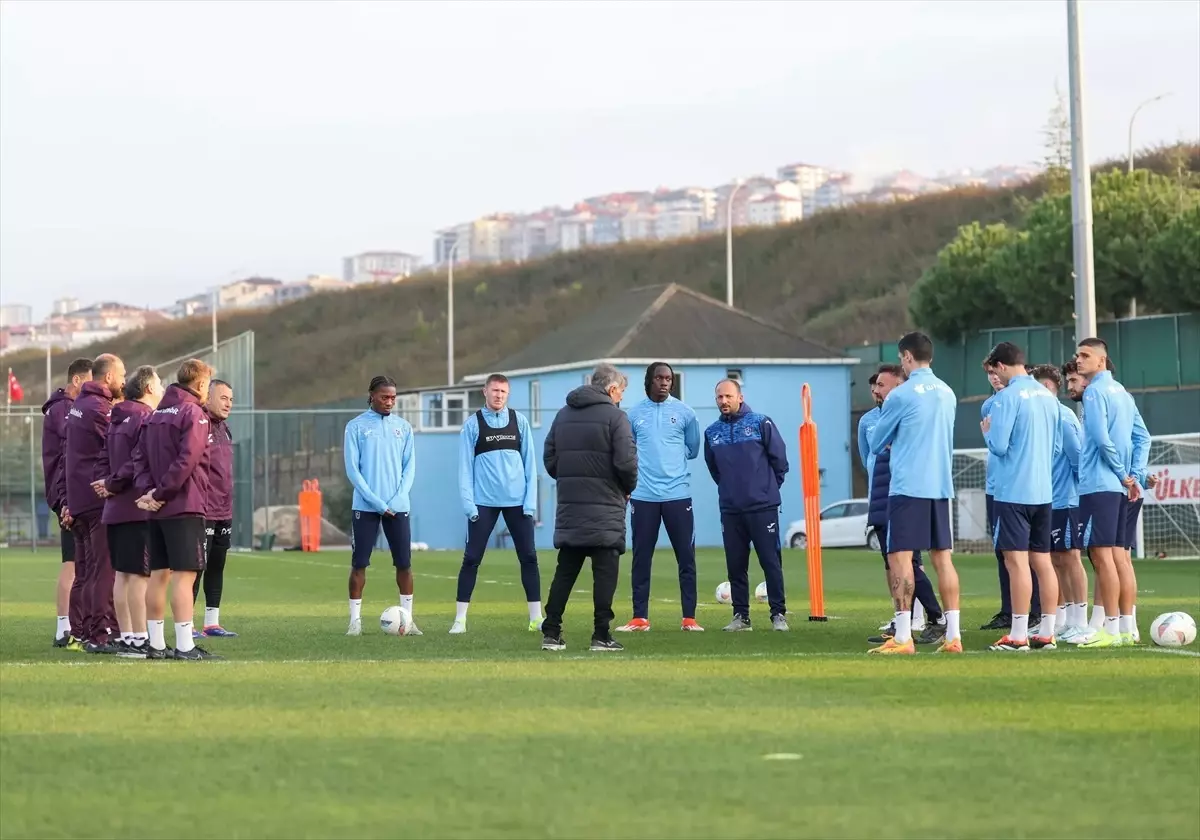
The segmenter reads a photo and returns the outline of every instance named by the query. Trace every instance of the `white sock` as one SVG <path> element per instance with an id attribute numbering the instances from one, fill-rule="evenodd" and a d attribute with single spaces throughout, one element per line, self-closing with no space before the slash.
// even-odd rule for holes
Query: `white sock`
<path id="1" fill-rule="evenodd" d="M 350 622 L 352 623 L 360 621 L 361 617 L 361 613 L 362 599 L 350 599 L 349 602 Z"/>
<path id="2" fill-rule="evenodd" d="M 1055 625 L 1056 630 L 1063 630 L 1069 623 L 1068 612 L 1070 605 L 1065 604 L 1059 606 L 1056 613 L 1054 627 Z"/>
<path id="3" fill-rule="evenodd" d="M 205 607 L 204 624 L 205 627 L 215 627 L 220 625 L 219 618 L 219 607 Z"/>
<path id="4" fill-rule="evenodd" d="M 456 621 L 466 621 L 469 606 L 469 602 L 456 602 Z"/>
<path id="5" fill-rule="evenodd" d="M 1119 619 L 1117 616 L 1109 617 L 1106 615 L 1104 622 L 1104 630 L 1111 635 L 1115 636 L 1120 634 Z"/>
<path id="6" fill-rule="evenodd" d="M 1136 605 L 1134 605 L 1131 612 L 1131 616 L 1133 623 L 1132 632 L 1137 633 L 1137 609 Z"/>
<path id="7" fill-rule="evenodd" d="M 151 647 L 157 650 L 162 650 L 166 648 L 164 634 L 165 620 L 148 620 L 147 623 L 149 643 Z"/>
<path id="8" fill-rule="evenodd" d="M 1059 625 L 1057 616 L 1049 616 L 1043 615 L 1039 630 L 1038 635 L 1045 638 L 1055 638 L 1057 634 L 1055 629 L 1063 625 Z"/>
<path id="9" fill-rule="evenodd" d="M 1011 639 L 1018 640 L 1028 640 L 1028 625 L 1029 615 L 1018 615 L 1014 614 L 1012 618 L 1012 623 L 1010 633 L 1008 634 Z"/>
<path id="10" fill-rule="evenodd" d="M 1068 625 L 1071 627 L 1080 627 L 1086 623 L 1086 615 L 1087 611 L 1086 604 L 1074 603 L 1068 605 Z"/>
<path id="11" fill-rule="evenodd" d="M 57 616 L 56 638 L 61 638 L 65 635 L 69 635 L 71 628 L 69 618 L 68 616 Z"/>
<path id="12" fill-rule="evenodd" d="M 1128 633 L 1132 634 L 1134 627 L 1134 620 L 1132 615 L 1121 615 L 1119 618 L 1119 629 L 1122 634 Z"/>
<path id="13" fill-rule="evenodd" d="M 920 601 L 914 599 L 911 616 L 912 616 L 912 626 L 917 627 L 923 626 L 926 622 L 926 613 L 923 606 Z"/>
<path id="14" fill-rule="evenodd" d="M 1105 618 L 1104 606 L 1097 604 L 1093 605 L 1091 618 L 1089 622 L 1089 627 L 1098 630 L 1104 626 Z"/>
<path id="15" fill-rule="evenodd" d="M 952 641 L 960 638 L 960 610 L 946 610 L 944 616 L 946 627 L 946 641 Z"/>
<path id="16" fill-rule="evenodd" d="M 128 644 L 132 641 L 133 633 L 121 632 L 120 635 L 120 639 L 122 643 Z"/>
<path id="17" fill-rule="evenodd" d="M 194 648 L 194 642 L 192 637 L 193 627 L 193 622 L 190 621 L 181 623 L 178 622 L 174 623 L 176 639 L 176 650 L 186 653 Z"/>
<path id="18" fill-rule="evenodd" d="M 131 635 L 133 644 L 137 646 L 145 646 L 148 642 L 148 633 L 132 633 Z"/>
<path id="19" fill-rule="evenodd" d="M 527 602 L 529 613 L 529 618 L 531 622 L 540 620 L 543 618 L 542 613 L 542 606 L 540 601 L 536 601 L 532 602 Z"/>
<path id="20" fill-rule="evenodd" d="M 894 642 L 897 644 L 905 644 L 911 641 L 911 613 L 908 611 L 896 612 L 894 617 L 895 631 Z"/>
<path id="21" fill-rule="evenodd" d="M 408 612 L 411 618 L 413 614 L 413 595 L 406 595 L 400 594 L 400 606 Z"/>

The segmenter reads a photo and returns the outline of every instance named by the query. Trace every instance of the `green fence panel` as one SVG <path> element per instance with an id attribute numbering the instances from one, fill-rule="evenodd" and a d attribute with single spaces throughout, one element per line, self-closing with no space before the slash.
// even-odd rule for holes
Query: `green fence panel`
<path id="1" fill-rule="evenodd" d="M 1182 386 L 1200 386 L 1200 314 L 1196 313 L 1177 316 L 1176 329 L 1178 338 L 1180 379 Z"/>

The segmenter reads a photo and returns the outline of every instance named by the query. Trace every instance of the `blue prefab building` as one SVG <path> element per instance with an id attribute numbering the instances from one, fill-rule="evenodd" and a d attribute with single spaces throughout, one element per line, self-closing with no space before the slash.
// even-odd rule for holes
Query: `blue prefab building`
<path id="1" fill-rule="evenodd" d="M 846 498 L 851 493 L 851 370 L 858 360 L 792 335 L 763 320 L 679 285 L 635 289 L 604 304 L 582 319 L 543 336 L 490 371 L 479 372 L 452 386 L 409 392 L 401 395 L 397 406 L 416 429 L 417 474 L 412 494 L 412 539 L 435 549 L 462 549 L 467 529 L 458 494 L 459 432 L 468 415 L 483 406 L 482 386 L 490 373 L 505 373 L 511 384 L 509 406 L 526 415 L 532 426 L 540 471 L 543 437 L 570 390 L 586 383 L 595 365 L 612 362 L 630 378 L 623 405 L 627 409 L 644 398 L 645 367 L 656 361 L 667 361 L 676 371 L 674 396 L 689 404 L 698 414 L 701 431 L 718 418 L 714 395 L 715 385 L 725 377 L 740 381 L 747 404 L 772 418 L 787 442 L 791 470 L 783 491 L 782 522 L 803 516 L 797 431 L 802 421 L 801 386 L 811 386 L 814 419 L 818 426 L 823 499 Z M 701 455 L 691 463 L 697 546 L 722 545 L 717 494 Z M 542 471 L 539 476 L 536 532 L 538 549 L 552 548 L 556 500 L 555 485 Z M 493 544 L 506 544 L 499 524 Z M 660 536 L 660 546 L 667 546 L 665 531 Z"/>

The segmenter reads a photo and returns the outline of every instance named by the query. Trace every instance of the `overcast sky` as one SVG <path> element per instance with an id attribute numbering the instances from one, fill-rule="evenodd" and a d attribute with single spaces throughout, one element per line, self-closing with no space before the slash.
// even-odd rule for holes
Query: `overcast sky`
<path id="1" fill-rule="evenodd" d="M 434 229 L 497 210 L 526 211 L 606 191 L 673 185 L 712 185 L 800 160 L 872 175 L 906 167 L 931 176 L 941 170 L 1037 161 L 1055 83 L 1067 91 L 1066 4 L 1060 0 L 981 2 L 547 2 L 166 2 L 6 0 L 0 7 L 0 301 L 31 303 L 40 317 L 55 296 L 106 297 L 155 307 L 238 275 L 256 273 L 294 281 L 314 272 L 340 274 L 340 257 L 366 249 L 401 249 L 429 256 Z M 1084 0 L 1082 11 L 1089 158 L 1124 155 L 1128 118 L 1138 103 L 1163 91 L 1175 94 L 1137 117 L 1136 143 L 1200 137 L 1200 3 L 1193 0 Z"/>

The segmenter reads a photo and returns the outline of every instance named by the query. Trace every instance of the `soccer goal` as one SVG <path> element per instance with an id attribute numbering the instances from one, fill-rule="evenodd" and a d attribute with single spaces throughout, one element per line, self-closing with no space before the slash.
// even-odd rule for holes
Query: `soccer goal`
<path id="1" fill-rule="evenodd" d="M 1200 558 L 1200 434 L 1153 436 L 1148 473 L 1157 476 L 1159 484 L 1147 494 L 1137 526 L 1134 556 L 1173 559 Z M 953 512 L 956 551 L 991 553 L 992 548 L 987 530 L 985 489 L 987 449 L 979 448 L 954 450 L 953 470 L 956 495 Z"/>

